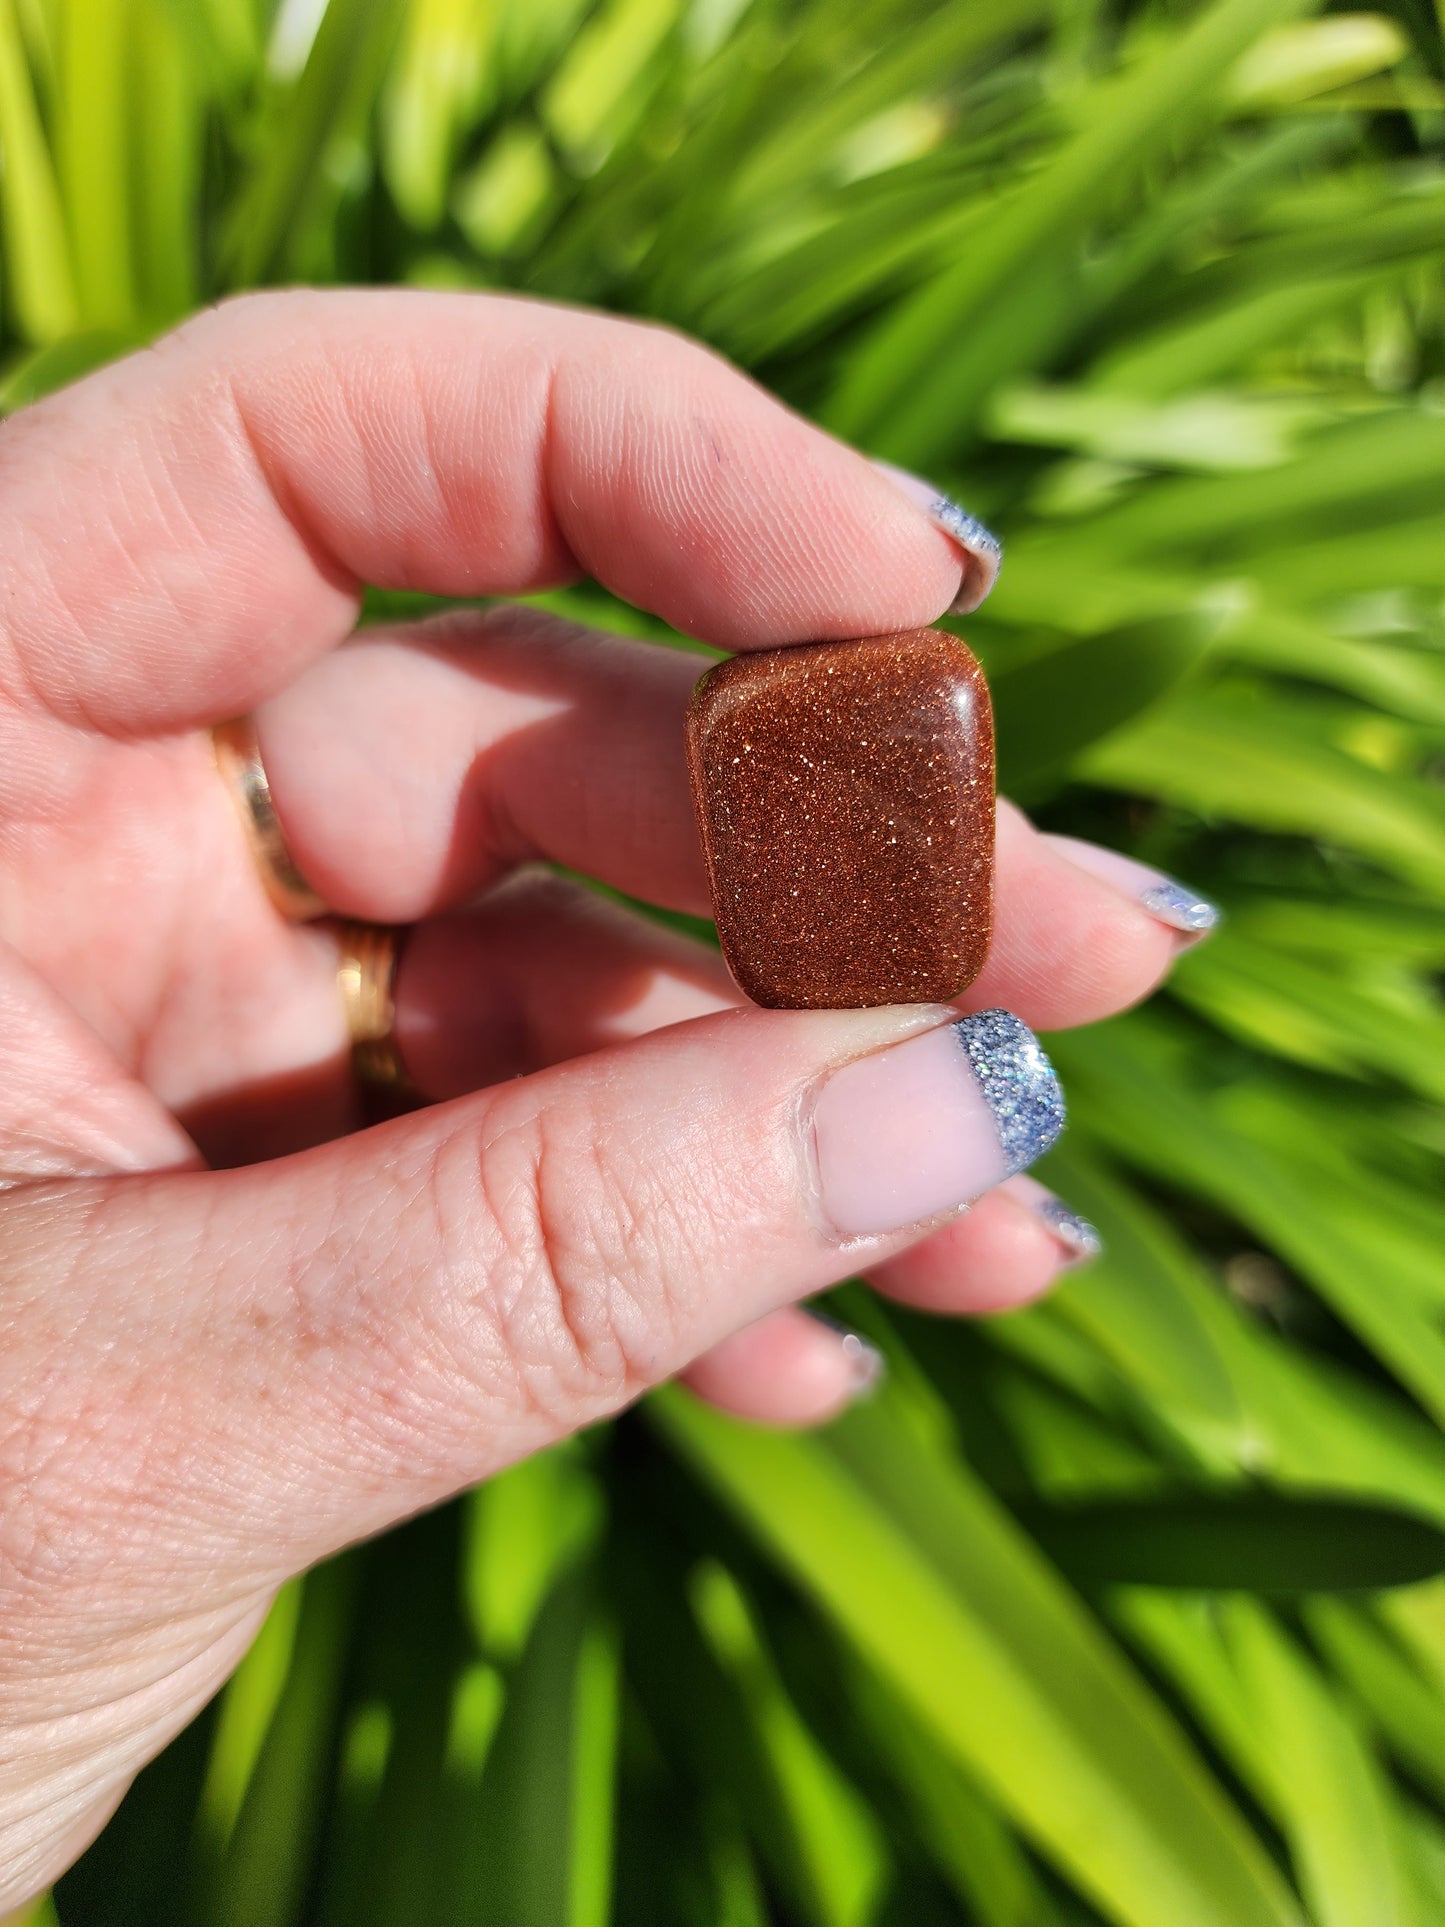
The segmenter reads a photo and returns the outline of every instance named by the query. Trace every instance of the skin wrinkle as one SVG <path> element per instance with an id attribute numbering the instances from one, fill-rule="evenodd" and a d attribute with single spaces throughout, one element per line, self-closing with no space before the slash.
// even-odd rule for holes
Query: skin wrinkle
<path id="1" fill-rule="evenodd" d="M 505 785 L 495 780 L 467 780 L 465 786 L 470 827 L 475 832 L 475 847 L 495 852 L 496 868 L 500 875 L 519 864 L 546 859 L 546 853 L 518 822 Z M 480 716 L 473 761 L 466 778 L 473 779 L 480 764 L 484 772 L 489 758 L 495 755 L 499 745 L 483 737 Z M 511 634 L 504 612 L 487 612 L 478 624 L 477 639 L 484 647 L 495 629 Z"/>
<path id="2" fill-rule="evenodd" d="M 126 629 L 128 589 L 141 591 L 144 599 L 160 595 L 180 622 L 190 621 L 192 612 L 182 602 L 178 589 L 137 546 L 138 541 L 161 553 L 192 553 L 204 533 L 173 473 L 179 457 L 174 446 L 168 452 L 159 440 L 162 427 L 175 431 L 179 425 L 163 418 L 159 423 L 147 421 L 130 437 L 133 471 L 124 499 L 102 494 L 97 505 L 106 518 L 99 532 L 107 553 L 108 577 L 107 620 L 113 628 Z M 58 607 L 69 620 L 71 653 L 80 658 L 96 612 L 72 607 L 62 579 L 49 570 L 47 612 Z M 98 736 L 111 734 L 110 717 L 74 686 L 60 717 Z M 88 472 L 73 472 L 70 479 L 82 499 L 94 496 L 93 479 Z M 36 637 L 37 646 L 49 657 L 53 652 L 52 636 Z M 47 711 L 58 713 L 54 690 L 42 700 Z M 95 541 L 97 511 L 92 509 L 90 539 Z M 26 666 L 29 686 L 38 691 L 39 682 Z M 42 530 L 38 555 L 45 556 L 45 534 Z"/>
<path id="3" fill-rule="evenodd" d="M 75 793 L 89 769 L 91 745 L 84 731 L 40 712 L 38 692 L 30 691 L 35 708 L 22 712 L 4 692 L 0 692 L 0 855 L 13 859 L 17 826 L 60 831 L 69 824 Z M 15 913 L 13 882 L 8 876 L 0 881 L 5 891 L 7 919 Z"/>
<path id="4" fill-rule="evenodd" d="M 452 1144 L 444 1141 L 436 1157 L 401 1182 L 404 1200 L 394 1217 L 395 1235 L 383 1243 L 363 1230 L 355 1243 L 369 1258 L 364 1268 L 354 1264 L 356 1253 L 336 1259 L 342 1276 L 353 1270 L 362 1281 L 359 1290 L 341 1295 L 336 1312 L 348 1343 L 327 1351 L 327 1371 L 318 1384 L 309 1372 L 303 1394 L 317 1431 L 345 1441 L 353 1469 L 360 1440 L 371 1439 L 380 1482 L 401 1475 L 416 1489 L 418 1504 L 443 1496 L 440 1487 L 461 1484 L 483 1431 L 510 1412 L 511 1402 L 496 1375 L 506 1376 L 507 1352 L 485 1292 L 467 1288 L 489 1238 L 485 1216 L 452 1178 Z"/>
<path id="5" fill-rule="evenodd" d="M 33 1636 L 26 1653 L 27 1671 L 35 1681 L 33 1712 L 20 1690 L 26 1682 L 18 1673 L 7 1683 L 5 1743 L 17 1727 L 36 1729 L 74 1721 L 90 1713 L 112 1714 L 119 1725 L 125 1704 L 137 1695 L 164 1687 L 176 1671 L 214 1651 L 215 1645 L 246 1623 L 259 1623 L 277 1587 L 250 1583 L 242 1590 L 223 1588 L 201 1608 L 189 1609 L 179 1602 L 173 1611 L 107 1618 L 103 1600 L 55 1625 L 60 1629 L 49 1653 L 42 1654 Z M 44 1698 L 47 1676 L 40 1671 L 42 1658 L 47 1669 L 62 1673 L 66 1686 L 66 1712 L 57 1715 Z M 77 1620 L 84 1626 L 89 1637 L 77 1638 Z M 37 1616 L 34 1631 L 45 1629 Z"/>
<path id="6" fill-rule="evenodd" d="M 184 1395 L 157 1396 L 155 1367 L 148 1361 L 127 1362 L 104 1358 L 54 1387 L 52 1398 L 6 1441 L 4 1486 L 7 1496 L 3 1537 L 7 1603 L 13 1609 L 28 1599 L 45 1604 L 59 1585 L 92 1598 L 99 1591 L 130 1589 L 124 1554 L 164 1563 L 191 1546 L 191 1494 L 206 1435 L 204 1418 Z"/>
<path id="7" fill-rule="evenodd" d="M 0 1087 L 5 1090 L 8 1113 L 0 1127 L 0 1184 L 13 1188 L 121 1168 L 142 1148 L 160 1150 L 163 1138 L 142 1126 L 158 1122 L 124 1085 L 110 1075 L 103 1043 L 80 1025 L 15 953 L 0 945 Z"/>
<path id="8" fill-rule="evenodd" d="M 19 695 L 22 702 L 27 698 L 41 712 L 88 734 L 94 731 L 88 704 L 77 693 L 69 705 L 57 706 L 54 691 L 46 692 L 33 666 L 29 640 L 23 631 L 11 630 L 7 636 L 9 659 L 19 678 Z M 69 593 L 63 586 L 42 544 L 28 544 L 23 527 L 15 532 L 16 544 L 30 552 L 32 570 L 44 580 L 46 613 L 57 612 L 70 627 L 69 641 L 75 650 L 84 645 L 85 626 L 82 616 L 71 605 Z M 49 635 L 34 639 L 38 649 L 48 657 L 54 654 L 53 640 Z"/>
<path id="9" fill-rule="evenodd" d="M 138 1362 L 119 1378 L 113 1343 L 103 1342 L 94 1366 L 80 1378 L 76 1392 L 62 1413 L 38 1412 L 31 1417 L 32 1431 L 49 1429 L 78 1459 L 79 1475 L 52 1480 L 61 1493 L 79 1490 L 96 1510 L 112 1556 L 117 1517 L 136 1520 L 141 1550 L 153 1553 L 188 1529 L 186 1494 L 194 1491 L 204 1453 L 197 1455 L 196 1445 L 213 1434 L 215 1409 L 201 1384 L 194 1399 L 174 1385 L 169 1395 L 157 1399 L 153 1365 Z M 93 1258 L 97 1246 L 108 1251 L 116 1268 L 141 1278 L 162 1275 L 160 1260 L 125 1252 L 126 1239 L 88 1236 L 83 1240 Z M 185 1329 L 178 1314 L 164 1349 L 177 1356 L 207 1355 L 194 1329 Z M 10 1477 L 34 1504 L 42 1503 L 45 1487 L 33 1462 Z M 73 1577 L 77 1552 L 76 1519 L 67 1517 L 66 1576 Z M 96 1344 L 96 1335 L 87 1328 L 84 1343 L 60 1351 L 70 1362 L 66 1382 L 71 1382 L 75 1359 Z M 96 1188 L 97 1204 L 129 1205 L 114 1184 Z M 198 1254 L 210 1243 L 203 1222 L 196 1239 Z M 153 1317 L 166 1300 L 148 1294 Z M 133 1247 L 137 1220 L 131 1212 L 129 1241 Z M 103 1414 L 103 1419 L 86 1418 L 87 1411 Z M 123 1426 L 128 1414 L 135 1424 Z"/>
<path id="10" fill-rule="evenodd" d="M 12 1836 L 0 1859 L 0 1898 L 8 1879 L 10 1896 L 24 1895 L 25 1868 L 45 1870 L 37 1856 L 58 1831 L 80 1817 L 106 1791 L 121 1792 L 134 1776 L 134 1758 L 151 1752 L 213 1696 L 216 1672 L 236 1665 L 256 1632 L 270 1600 L 254 1601 L 187 1654 L 183 1642 L 180 1660 L 165 1670 L 51 1721 L 51 1729 L 61 1728 L 59 1769 L 36 1777 L 32 1759 L 17 1762 L 23 1775 L 16 1790 L 30 1790 L 30 1808 L 18 1828 L 0 1823 L 0 1843 Z M 0 1784 L 13 1784 L 10 1762 L 0 1759 Z M 64 1728 L 76 1728 L 72 1756 L 67 1760 Z M 43 1828 L 25 1825 L 29 1820 L 45 1821 Z M 11 1806 L 8 1790 L 3 1806 Z"/>
<path id="11" fill-rule="evenodd" d="M 449 498 L 443 479 L 445 468 L 438 460 L 434 425 L 424 403 L 425 379 L 413 353 L 402 357 L 410 380 L 409 399 L 425 454 L 425 479 L 428 490 L 434 498 L 438 518 L 450 532 L 453 543 L 460 549 L 465 546 L 455 505 Z M 413 562 L 408 565 L 407 574 L 415 578 L 423 573 Z M 398 437 L 400 447 L 406 448 L 406 436 Z"/>
<path id="12" fill-rule="evenodd" d="M 474 1164 L 474 1180 L 499 1249 L 496 1261 L 482 1266 L 482 1291 L 498 1314 L 503 1351 L 511 1362 L 524 1411 L 548 1432 L 566 1434 L 590 1416 L 596 1373 L 584 1324 L 574 1324 L 572 1287 L 568 1274 L 574 1261 L 551 1207 L 551 1172 L 559 1155 L 540 1111 L 532 1110 L 489 1135 L 486 1149 Z"/>
<path id="13" fill-rule="evenodd" d="M 602 1132 L 581 1137 L 582 1181 L 578 1182 L 565 1157 L 554 1167 L 538 1166 L 539 1218 L 545 1228 L 553 1215 L 567 1237 L 550 1241 L 571 1258 L 570 1270 L 549 1266 L 563 1316 L 592 1381 L 579 1388 L 579 1404 L 601 1410 L 630 1401 L 655 1380 L 657 1344 L 641 1349 L 661 1335 L 665 1357 L 675 1344 L 678 1325 L 664 1252 L 677 1253 L 683 1270 L 691 1222 L 680 1199 L 633 1160 L 623 1169 L 619 1158 L 609 1159 L 602 1150 Z M 624 1145 L 632 1137 L 625 1120 L 617 1136 Z M 560 1171 L 560 1182 L 549 1191 L 551 1168 Z"/>
<path id="14" fill-rule="evenodd" d="M 205 899 L 207 853 L 202 836 L 194 834 L 183 840 L 182 847 L 189 874 L 182 888 L 171 894 L 168 918 L 160 922 L 155 911 L 146 919 L 136 919 L 136 943 L 147 942 L 154 953 L 174 958 L 182 956 L 194 940 L 193 920 L 187 907 Z M 133 1075 L 140 1069 L 148 1039 L 168 1007 L 167 974 L 162 968 L 150 972 L 156 989 L 149 1011 L 124 1010 L 111 995 L 107 1000 L 108 1025 L 95 1024 L 95 1012 L 86 1013 Z M 187 753 L 172 737 L 156 747 L 156 759 Z M 144 876 L 145 852 L 137 850 L 134 870 Z M 115 820 L 114 811 L 96 811 L 98 821 Z M 127 1050 L 123 1041 L 128 1030 L 132 1033 L 131 1050 Z M 157 774 L 169 777 L 169 768 Z"/>
<path id="15" fill-rule="evenodd" d="M 426 483 L 434 496 L 436 520 L 446 531 L 447 544 L 461 556 L 485 546 L 485 531 L 477 525 L 480 519 L 475 511 L 469 516 L 466 511 L 465 491 L 448 486 L 449 466 L 438 454 L 439 424 L 426 407 L 426 374 L 415 352 L 403 356 L 409 379 L 409 397 L 418 435 L 426 454 Z M 426 573 L 424 559 L 412 558 L 403 569 L 408 581 L 421 581 Z M 448 405 L 458 423 L 467 415 L 466 398 L 457 393 L 448 398 Z M 399 504 L 402 521 L 415 519 L 411 500 Z M 397 436 L 398 448 L 404 453 L 410 440 L 404 431 Z M 479 412 L 480 398 L 474 391 L 470 397 L 472 416 Z M 474 494 L 482 479 L 480 475 L 470 478 Z M 540 411 L 545 419 L 547 402 L 544 396 Z M 534 405 L 530 400 L 519 404 L 530 411 Z M 394 465 L 399 472 L 406 464 L 400 462 Z"/>
<path id="16" fill-rule="evenodd" d="M 72 675 L 67 678 L 69 693 L 58 695 L 54 683 L 57 662 L 82 658 L 95 613 L 75 608 L 50 557 L 47 532 L 41 530 L 38 539 L 24 542 L 28 574 L 44 571 L 43 594 L 27 599 L 46 612 L 46 633 L 36 634 L 35 644 L 47 666 L 49 687 L 30 668 L 30 650 L 24 630 L 10 632 L 11 655 L 25 675 L 27 688 L 44 712 L 93 733 L 125 741 L 135 733 L 132 726 L 96 709 Z M 120 504 L 97 492 L 89 470 L 68 475 L 63 488 L 74 487 L 91 506 L 87 517 L 93 528 L 99 514 L 106 517 L 101 533 L 108 580 L 107 623 L 113 633 L 123 633 L 130 624 L 127 589 L 143 592 L 142 601 L 159 595 L 183 621 L 191 618 L 175 587 L 134 551 L 133 524 L 146 522 L 133 497 Z M 198 537 L 205 533 L 177 486 L 159 487 L 146 448 L 156 450 L 162 481 L 169 482 L 173 460 L 160 451 L 153 431 L 131 437 L 130 448 L 149 488 L 152 509 L 169 536 L 176 517 Z M 243 415 L 235 420 L 256 478 L 269 488 L 258 447 L 248 438 Z M 65 616 L 68 648 L 56 656 L 55 614 Z M 224 438 L 217 429 L 221 411 L 211 410 L 205 424 L 212 445 Z M 192 553 L 194 544 L 171 540 L 160 546 Z M 155 624 L 154 612 L 147 608 L 141 640 Z M 210 596 L 216 596 L 214 572 L 207 585 Z M 42 414 L 36 418 L 49 433 L 49 418 Z M 113 686 L 106 699 L 114 700 Z"/>
<path id="17" fill-rule="evenodd" d="M 0 419 L 0 505 L 12 480 L 11 471 L 24 474 L 24 487 L 34 487 L 37 469 L 44 469 L 36 461 L 32 444 L 39 438 L 43 450 L 48 425 L 45 417 L 27 410 Z M 12 622 L 6 622 L 0 632 L 5 659 L 19 679 L 18 706 L 23 708 L 32 706 L 44 713 L 45 706 Z M 0 581 L 0 603 L 9 609 L 19 600 L 10 586 L 20 573 L 19 557 L 23 557 L 27 577 L 37 566 L 48 573 L 48 559 L 29 545 L 16 541 L 0 544 L 0 551 L 14 559 Z M 49 583 L 57 608 L 66 613 L 66 598 L 55 593 L 54 582 Z M 13 688 L 5 693 L 16 701 Z"/>
<path id="18" fill-rule="evenodd" d="M 256 475 L 262 482 L 281 517 L 294 533 L 301 549 L 315 571 L 350 604 L 349 619 L 353 621 L 360 608 L 361 586 L 358 576 L 341 561 L 316 530 L 282 470 L 277 471 L 268 459 L 267 440 L 255 429 L 235 374 L 228 370 L 224 381 L 232 418 Z M 346 633 L 341 627 L 336 636 Z"/>
<path id="19" fill-rule="evenodd" d="M 137 1463 L 118 1472 L 113 1428 L 115 1411 L 129 1409 L 130 1398 L 117 1398 L 117 1387 L 111 1385 L 108 1403 L 111 1416 L 109 1447 L 102 1462 L 107 1470 L 105 1481 L 84 1477 L 73 1482 L 93 1499 L 113 1496 L 126 1514 L 133 1515 L 141 1494 L 152 1493 L 149 1509 L 166 1527 L 162 1539 L 185 1527 L 185 1515 L 193 1515 L 204 1524 L 204 1512 L 184 1503 L 188 1492 L 195 1494 L 200 1470 L 208 1458 L 196 1445 L 214 1434 L 215 1408 L 207 1399 L 202 1385 L 194 1410 L 188 1398 L 155 1401 L 153 1380 L 137 1378 L 136 1404 L 139 1410 L 164 1415 L 164 1420 L 143 1443 Z M 175 1348 L 182 1357 L 194 1349 L 195 1333 Z M 67 1428 L 72 1445 L 75 1441 L 77 1428 L 73 1420 Z M 142 1549 L 157 1552 L 158 1546 L 145 1547 L 142 1534 Z"/>
<path id="20" fill-rule="evenodd" d="M 455 514 L 447 509 L 447 528 L 442 532 L 418 514 L 410 488 L 413 464 L 406 463 L 407 491 L 391 499 L 380 494 L 378 484 L 378 438 L 354 401 L 356 347 L 351 343 L 351 358 L 343 363 L 330 340 L 323 340 L 319 353 L 331 377 L 320 395 L 317 413 L 326 419 L 329 469 L 335 460 L 331 444 L 337 411 L 351 434 L 354 459 L 345 471 L 348 478 L 365 490 L 366 511 L 360 514 L 349 503 L 346 523 L 365 525 L 386 542 L 408 541 L 396 529 L 413 530 L 424 546 L 417 554 L 394 553 L 376 574 L 384 586 L 402 589 L 432 585 L 437 549 L 449 554 L 455 566 L 475 546 L 489 546 L 496 533 L 491 527 L 475 530 L 475 542 L 458 542 Z M 292 518 L 312 532 L 322 555 L 341 559 L 356 575 L 362 573 L 359 557 L 344 556 L 340 529 L 324 536 L 312 518 L 292 504 Z M 399 364 L 413 383 L 424 384 L 425 378 L 415 352 L 409 345 L 386 363 L 388 372 Z M 379 448 L 384 453 L 389 437 L 404 451 L 411 445 L 383 418 L 373 425 L 379 432 Z M 292 441 L 292 457 L 302 469 L 311 463 L 310 439 L 304 433 Z M 459 574 L 451 585 L 454 593 L 476 593 L 475 565 L 467 564 L 465 580 Z M 434 470 L 437 466 L 436 423 L 428 412 L 425 418 L 428 456 Z M 519 371 L 515 366 L 508 369 L 509 386 Z M 468 486 L 476 488 L 476 474 L 467 474 Z M 495 405 L 496 391 L 488 391 L 486 401 Z M 294 411 L 293 419 L 304 418 L 304 411 Z M 384 391 L 388 383 L 369 384 Z M 261 301 L 267 297 L 241 297 Z"/>
<path id="21" fill-rule="evenodd" d="M 395 1282 L 401 1282 L 401 1318 L 382 1304 L 360 1370 L 347 1388 L 387 1458 L 395 1453 L 398 1434 L 418 1448 L 410 1476 L 424 1486 L 449 1478 L 458 1447 L 463 1454 L 489 1422 L 489 1407 L 497 1399 L 491 1377 L 505 1353 L 492 1307 L 472 1283 L 485 1266 L 489 1228 L 459 1184 L 449 1182 L 458 1159 L 447 1154 L 459 1148 L 449 1144 L 412 1174 L 388 1271 L 387 1301 L 396 1304 Z M 378 1387 L 376 1353 L 384 1360 Z"/>
<path id="22" fill-rule="evenodd" d="M 388 529 L 392 517 L 380 514 L 381 496 L 369 439 L 358 414 L 352 390 L 351 371 L 338 362 L 332 343 L 323 337 L 319 345 L 320 357 L 330 379 L 319 392 L 317 413 L 326 412 L 328 445 L 335 450 L 337 421 L 349 432 L 353 447 L 347 473 L 364 491 L 364 506 L 355 520 L 374 530 Z M 317 534 L 316 551 L 331 557 L 335 566 L 339 561 L 334 543 Z M 410 354 L 403 354 L 399 364 L 416 378 L 416 362 Z M 408 572 L 402 568 L 403 582 L 396 584 L 385 583 L 380 586 L 410 586 Z M 348 565 L 348 573 L 360 577 L 354 565 Z M 310 527 L 309 519 L 303 519 L 301 526 Z"/>
<path id="23" fill-rule="evenodd" d="M 537 464 L 541 480 L 540 495 L 550 511 L 550 518 L 569 556 L 574 557 L 580 571 L 599 573 L 591 566 L 586 545 L 580 542 L 570 513 L 575 501 L 566 483 L 562 450 L 566 447 L 566 465 L 569 469 L 576 458 L 558 424 L 564 412 L 571 414 L 570 404 L 565 397 L 573 365 L 556 355 L 546 365 L 542 398 Z"/>

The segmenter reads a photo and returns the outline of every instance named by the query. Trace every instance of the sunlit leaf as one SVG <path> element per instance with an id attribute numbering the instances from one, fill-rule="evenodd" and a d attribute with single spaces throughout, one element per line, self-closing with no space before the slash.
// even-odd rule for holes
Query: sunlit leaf
<path id="1" fill-rule="evenodd" d="M 880 1403 L 852 1414 L 825 1443 L 750 1431 L 678 1395 L 654 1403 L 657 1422 L 929 1726 L 1034 1837 L 1122 1922 L 1156 1922 L 1161 1910 L 1183 1924 L 1285 1922 L 1294 1912 L 1244 1829 L 1159 1708 L 961 1467 L 948 1467 L 920 1450 L 891 1407 Z"/>
<path id="2" fill-rule="evenodd" d="M 65 208 L 37 108 L 30 71 L 11 0 L 0 0 L 0 173 L 0 207 L 3 211 L 5 300 L 14 311 L 23 336 L 40 344 L 60 338 L 79 326 L 80 315 Z"/>
<path id="3" fill-rule="evenodd" d="M 402 0 L 329 0 L 300 76 L 284 90 L 274 110 L 269 136 L 228 214 L 227 259 L 231 275 L 240 283 L 266 281 L 280 275 L 320 200 L 332 190 L 327 168 L 335 165 L 344 142 L 357 140 L 381 84 L 384 67 L 400 23 Z"/>
<path id="4" fill-rule="evenodd" d="M 1025 365 L 1020 349 L 1036 351 L 1055 331 L 1037 326 L 1041 300 L 1065 292 L 1045 266 L 1080 237 L 1118 190 L 1121 171 L 1141 168 L 1152 151 L 1179 139 L 1190 118 L 1203 118 L 1227 67 L 1271 24 L 1301 9 L 1291 0 L 1215 0 L 1180 34 L 1094 100 L 1078 135 L 1046 170 L 1003 206 L 961 260 L 887 318 L 851 363 L 829 408 L 830 425 L 901 462 L 928 463 L 957 435 L 991 382 Z"/>

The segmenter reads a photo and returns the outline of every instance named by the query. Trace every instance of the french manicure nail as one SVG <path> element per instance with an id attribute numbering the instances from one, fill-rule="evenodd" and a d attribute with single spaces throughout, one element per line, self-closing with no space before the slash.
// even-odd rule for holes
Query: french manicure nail
<path id="1" fill-rule="evenodd" d="M 878 1385 L 887 1374 L 887 1359 L 881 1351 L 855 1331 L 825 1312 L 810 1310 L 809 1315 L 814 1321 L 836 1334 L 849 1369 L 850 1379 L 850 1397 L 855 1400 L 865 1396 Z"/>
<path id="2" fill-rule="evenodd" d="M 1007 1194 L 1035 1216 L 1068 1253 L 1066 1261 L 1070 1265 L 1084 1262 L 1099 1255 L 1103 1248 L 1103 1240 L 1095 1227 L 1044 1185 L 1032 1177 L 1020 1174 L 1010 1179 L 1005 1187 Z"/>
<path id="3" fill-rule="evenodd" d="M 961 586 L 950 607 L 950 613 L 969 614 L 978 608 L 993 588 L 1002 563 L 1002 543 L 977 518 L 930 483 L 882 460 L 872 463 L 964 551 L 964 572 Z"/>
<path id="4" fill-rule="evenodd" d="M 1053 1143 L 1064 1125 L 1064 1103 L 1057 1077 L 1032 1032 L 1006 1010 L 989 1010 L 937 1028 L 843 1066 L 821 1088 L 812 1117 L 816 1177 L 823 1211 L 830 1224 L 843 1236 L 876 1235 L 904 1228 L 959 1208 L 1030 1164 Z"/>
<path id="5" fill-rule="evenodd" d="M 1120 853 L 1080 839 L 1051 834 L 1045 839 L 1072 863 L 1133 898 L 1158 921 L 1195 939 L 1205 936 L 1216 927 L 1222 916 L 1217 906 L 1183 883 Z"/>

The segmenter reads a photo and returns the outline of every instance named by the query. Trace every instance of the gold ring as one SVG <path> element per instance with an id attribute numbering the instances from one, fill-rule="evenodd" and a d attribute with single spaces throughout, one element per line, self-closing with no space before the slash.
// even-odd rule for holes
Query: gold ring
<path id="1" fill-rule="evenodd" d="M 235 802 L 258 874 L 274 907 L 289 921 L 306 922 L 325 914 L 328 906 L 309 884 L 293 858 L 280 823 L 261 756 L 254 722 L 249 715 L 216 725 L 211 731 L 214 761 Z"/>
<path id="2" fill-rule="evenodd" d="M 362 1084 L 415 1096 L 415 1088 L 402 1063 L 394 1037 L 396 975 L 406 928 L 345 920 L 338 925 L 339 950 L 338 977 L 350 1039 L 353 1069 Z"/>

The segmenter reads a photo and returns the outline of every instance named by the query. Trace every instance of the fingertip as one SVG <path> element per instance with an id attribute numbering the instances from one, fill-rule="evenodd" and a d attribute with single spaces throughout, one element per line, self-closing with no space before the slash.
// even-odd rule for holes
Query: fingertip
<path id="1" fill-rule="evenodd" d="M 1174 932 L 1138 900 L 1074 862 L 1015 807 L 999 799 L 993 936 L 988 961 L 964 1000 L 969 1009 L 1003 1005 L 1038 1030 L 1069 1028 L 1111 1016 L 1145 998 L 1167 974 L 1179 947 Z"/>
<path id="2" fill-rule="evenodd" d="M 724 1339 L 682 1374 L 682 1380 L 697 1396 L 737 1417 L 774 1427 L 801 1428 L 825 1424 L 875 1387 L 885 1367 L 882 1355 L 862 1337 L 819 1315 L 789 1306 Z"/>
<path id="3" fill-rule="evenodd" d="M 1215 930 L 1221 920 L 1220 908 L 1188 884 L 1122 853 L 1088 841 L 1062 835 L 1046 834 L 1044 840 L 1062 857 L 1113 888 L 1170 932 L 1175 951 L 1196 945 Z"/>
<path id="4" fill-rule="evenodd" d="M 1099 1256 L 1103 1249 L 1102 1235 L 1091 1222 L 1030 1173 L 1018 1173 L 998 1188 L 1010 1201 L 1026 1211 L 1047 1230 L 1062 1253 L 1062 1268 L 1072 1269 Z"/>
<path id="5" fill-rule="evenodd" d="M 960 588 L 960 560 L 956 545 L 857 452 L 807 422 L 715 354 L 680 335 L 616 324 L 558 365 L 554 386 L 551 495 L 570 549 L 608 587 L 660 614 L 682 632 L 736 651 L 926 626 L 947 609 Z"/>
<path id="6" fill-rule="evenodd" d="M 922 1242 L 869 1270 L 869 1279 L 882 1293 L 916 1309 L 952 1316 L 972 1316 L 1014 1311 L 1038 1299 L 1053 1287 L 1074 1256 L 1021 1186 L 1031 1181 L 1015 1178 L 989 1192 L 963 1215 Z"/>

